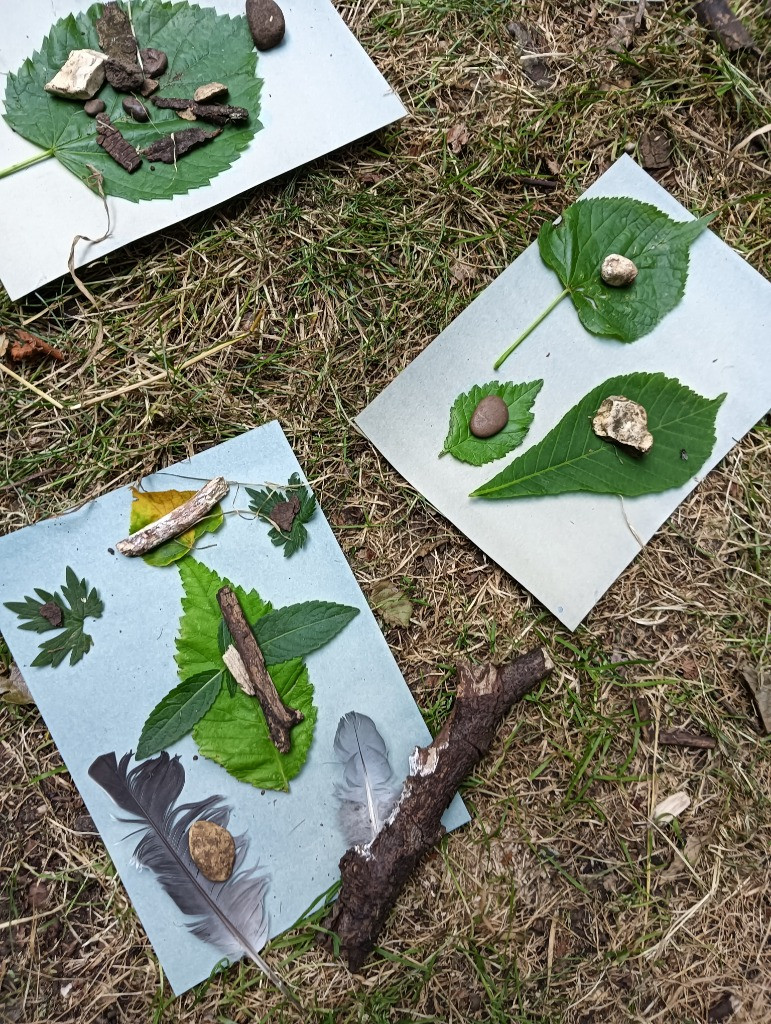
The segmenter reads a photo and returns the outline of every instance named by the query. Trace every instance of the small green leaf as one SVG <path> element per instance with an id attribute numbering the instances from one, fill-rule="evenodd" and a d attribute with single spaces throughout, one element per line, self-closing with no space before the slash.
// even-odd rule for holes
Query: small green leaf
<path id="1" fill-rule="evenodd" d="M 448 453 L 460 461 L 479 466 L 504 456 L 521 444 L 533 420 L 531 408 L 543 384 L 542 380 L 527 383 L 499 382 L 495 381 L 482 385 L 475 385 L 469 391 L 458 396 L 451 409 L 449 431 L 441 454 Z M 509 421 L 501 431 L 489 438 L 477 438 L 470 432 L 470 421 L 479 402 L 491 395 L 499 396 L 506 404 L 509 410 Z"/>
<path id="2" fill-rule="evenodd" d="M 260 788 L 289 791 L 289 783 L 299 772 L 305 761 L 312 742 L 318 710 L 313 706 L 313 688 L 309 681 L 307 671 L 300 658 L 283 664 L 271 666 L 269 672 L 284 703 L 303 712 L 305 719 L 292 729 L 290 752 L 282 755 L 271 741 L 266 722 L 258 701 L 246 695 L 239 689 L 233 697 L 229 696 L 224 681 L 212 706 L 194 727 L 193 735 L 201 754 L 217 762 L 236 778 Z"/>
<path id="3" fill-rule="evenodd" d="M 270 611 L 253 624 L 253 629 L 267 666 L 303 657 L 325 645 L 343 629 L 359 612 L 359 608 L 323 601 L 308 601 Z"/>
<path id="4" fill-rule="evenodd" d="M 250 510 L 263 520 L 271 522 L 271 514 L 276 505 L 287 501 L 291 496 L 296 496 L 300 502 L 300 507 L 289 532 L 281 531 L 274 523 L 268 535 L 275 546 L 284 546 L 284 557 L 289 557 L 305 545 L 307 538 L 307 531 L 305 526 L 314 516 L 316 509 L 316 501 L 311 491 L 302 484 L 298 473 L 291 476 L 285 489 L 262 490 L 245 488 L 250 498 Z"/>
<path id="5" fill-rule="evenodd" d="M 630 342 L 650 332 L 680 301 L 684 293 L 689 261 L 689 247 L 715 215 L 689 221 L 676 222 L 654 206 L 628 197 L 581 199 L 566 209 L 557 225 L 546 223 L 538 234 L 539 251 L 544 262 L 555 271 L 572 298 L 581 322 L 591 333 Z M 603 260 L 614 252 L 633 261 L 639 271 L 635 280 L 629 287 L 610 287 L 603 282 L 600 273 Z"/>
<path id="6" fill-rule="evenodd" d="M 490 499 L 503 499 L 580 492 L 634 496 L 662 491 L 683 485 L 698 472 L 710 455 L 715 443 L 715 420 L 725 395 L 708 400 L 663 373 L 633 373 L 609 379 L 591 391 L 538 443 L 516 458 L 503 471 L 473 492 L 472 496 Z M 647 412 L 648 428 L 655 440 L 652 449 L 642 457 L 624 450 L 613 442 L 597 437 L 592 426 L 592 420 L 603 400 L 612 395 L 623 396 L 641 404 Z"/>
<path id="7" fill-rule="evenodd" d="M 222 672 L 207 671 L 189 677 L 172 690 L 156 705 L 144 724 L 137 748 L 136 759 L 140 760 L 167 748 L 187 734 L 209 709 L 220 691 L 222 680 Z"/>

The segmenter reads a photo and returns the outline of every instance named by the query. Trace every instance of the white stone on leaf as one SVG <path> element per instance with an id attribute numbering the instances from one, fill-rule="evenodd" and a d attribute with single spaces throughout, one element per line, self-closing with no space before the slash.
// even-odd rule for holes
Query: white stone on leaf
<path id="1" fill-rule="evenodd" d="M 51 81 L 45 85 L 46 91 L 64 98 L 83 101 L 93 98 L 104 83 L 105 75 L 104 66 L 107 59 L 106 55 L 96 50 L 84 49 L 71 51 L 67 60 Z"/>

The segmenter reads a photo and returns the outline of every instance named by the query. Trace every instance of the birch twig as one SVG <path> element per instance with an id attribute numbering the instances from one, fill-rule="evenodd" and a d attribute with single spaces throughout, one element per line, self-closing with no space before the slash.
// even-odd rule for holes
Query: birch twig
<path id="1" fill-rule="evenodd" d="M 229 485 L 223 477 L 216 477 L 209 481 L 187 501 L 170 512 L 116 544 L 117 548 L 126 557 L 134 557 L 146 554 L 166 542 L 179 536 L 203 520 L 219 501 L 228 493 Z"/>

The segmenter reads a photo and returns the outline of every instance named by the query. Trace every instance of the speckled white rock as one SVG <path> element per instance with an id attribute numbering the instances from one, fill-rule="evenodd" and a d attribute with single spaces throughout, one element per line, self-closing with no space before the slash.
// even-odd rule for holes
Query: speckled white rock
<path id="1" fill-rule="evenodd" d="M 603 282 L 613 287 L 624 287 L 632 284 L 639 272 L 633 261 L 619 254 L 609 254 L 603 261 L 601 268 L 601 275 Z"/>
<path id="2" fill-rule="evenodd" d="M 98 51 L 87 49 L 71 51 L 66 62 L 53 78 L 45 86 L 45 90 L 55 95 L 72 100 L 88 100 L 95 96 L 104 83 L 106 55 Z"/>
<path id="3" fill-rule="evenodd" d="M 608 438 L 644 454 L 652 448 L 654 440 L 652 434 L 648 431 L 646 410 L 643 406 L 623 396 L 609 396 L 602 403 L 593 419 L 593 430 L 598 437 Z"/>

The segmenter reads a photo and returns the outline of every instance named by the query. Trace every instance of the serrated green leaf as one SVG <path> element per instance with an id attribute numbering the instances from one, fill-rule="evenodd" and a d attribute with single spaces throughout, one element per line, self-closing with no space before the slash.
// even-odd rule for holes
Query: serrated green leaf
<path id="1" fill-rule="evenodd" d="M 269 531 L 269 537 L 275 546 L 284 546 L 284 557 L 289 557 L 305 545 L 308 536 L 305 526 L 314 516 L 316 509 L 316 501 L 311 491 L 302 484 L 298 473 L 291 475 L 285 490 L 277 489 L 264 490 L 245 488 L 250 498 L 250 510 L 263 520 L 270 521 L 271 513 L 277 504 L 287 501 L 293 494 L 300 499 L 300 508 L 288 533 L 280 530 L 274 524 Z"/>
<path id="2" fill-rule="evenodd" d="M 499 499 L 561 494 L 567 492 L 586 492 L 632 496 L 659 492 L 683 485 L 704 465 L 715 444 L 715 422 L 724 394 L 714 399 L 706 399 L 663 373 L 632 373 L 607 380 L 587 394 L 541 441 L 519 456 L 500 473 L 472 493 L 476 498 Z M 623 396 L 641 404 L 646 409 L 649 429 L 655 439 L 652 449 L 643 456 L 630 453 L 615 443 L 598 437 L 592 427 L 592 420 L 603 400 L 612 395 Z"/>
<path id="3" fill-rule="evenodd" d="M 253 625 L 254 632 L 266 663 L 269 666 L 304 656 L 322 647 L 341 631 L 359 612 L 359 608 L 323 601 L 309 601 L 288 606 L 268 612 Z"/>
<path id="4" fill-rule="evenodd" d="M 448 453 L 460 461 L 479 466 L 504 456 L 521 444 L 533 420 L 531 408 L 543 384 L 543 379 L 526 383 L 500 382 L 495 381 L 482 385 L 475 385 L 466 393 L 460 394 L 451 408 L 449 431 L 444 443 L 442 454 Z M 506 404 L 509 410 L 509 420 L 505 427 L 495 435 L 485 439 L 475 437 L 470 431 L 470 421 L 479 402 L 491 395 L 499 396 Z"/>
<path id="5" fill-rule="evenodd" d="M 583 326 L 594 334 L 630 342 L 650 332 L 680 301 L 684 293 L 689 261 L 689 247 L 711 220 L 712 216 L 690 221 L 676 222 L 654 206 L 628 197 L 582 199 L 566 209 L 557 225 L 546 223 L 538 236 L 539 251 L 544 262 L 555 271 L 569 293 Z M 638 273 L 634 283 L 626 287 L 612 287 L 603 283 L 600 272 L 603 260 L 613 252 L 626 257 L 635 263 Z"/>
<path id="6" fill-rule="evenodd" d="M 17 628 L 42 633 L 56 630 L 57 635 L 39 644 L 39 653 L 31 663 L 35 667 L 49 666 L 56 667 L 70 654 L 70 665 L 77 664 L 93 645 L 92 637 L 84 632 L 84 620 L 89 617 L 100 618 L 105 607 L 95 587 L 89 590 L 86 579 L 79 579 L 70 566 L 65 569 L 65 583 L 62 587 L 62 596 L 35 587 L 36 597 L 26 596 L 24 602 L 6 602 L 5 606 L 23 620 Z M 41 605 L 52 601 L 62 610 L 62 621 L 60 626 L 55 626 L 40 614 Z"/>
<path id="7" fill-rule="evenodd" d="M 187 734 L 209 709 L 220 691 L 223 673 L 210 670 L 187 678 L 167 694 L 156 706 L 146 720 L 137 746 L 136 759 L 140 760 L 167 748 Z"/>
<path id="8" fill-rule="evenodd" d="M 185 490 L 144 491 L 132 488 L 133 498 L 130 517 L 129 533 L 133 534 L 166 515 L 193 497 L 197 491 Z M 217 503 L 204 518 L 183 534 L 164 543 L 143 557 L 144 562 L 154 566 L 164 567 L 180 560 L 190 553 L 200 537 L 205 534 L 215 532 L 223 525 L 224 517 L 221 506 Z"/>
<path id="9" fill-rule="evenodd" d="M 189 97 L 200 84 L 212 81 L 227 82 L 229 89 L 228 103 L 250 110 L 248 124 L 227 126 L 216 139 L 184 156 L 176 165 L 154 164 L 152 172 L 147 161 L 131 176 L 112 160 L 96 142 L 96 121 L 84 113 L 82 104 L 45 93 L 44 86 L 63 65 L 72 49 L 100 49 L 94 22 L 101 12 L 101 3 L 56 22 L 38 50 L 14 73 L 8 75 L 5 94 L 5 119 L 14 131 L 49 152 L 90 187 L 95 188 L 89 164 L 102 175 L 104 192 L 133 201 L 168 198 L 207 184 L 214 177 L 231 166 L 262 126 L 259 121 L 261 81 L 256 78 L 256 54 L 245 17 L 220 15 L 213 8 L 154 0 L 133 0 L 130 11 L 139 46 L 158 48 L 168 54 L 169 67 L 160 80 L 158 95 Z M 122 112 L 122 96 L 107 84 L 99 91 L 108 115 L 132 146 L 142 149 L 184 125 L 172 110 L 160 110 L 147 101 L 150 123 L 139 124 Z"/>
<path id="10" fill-rule="evenodd" d="M 309 681 L 307 671 L 300 658 L 287 663 L 271 666 L 269 672 L 284 703 L 303 712 L 305 720 L 292 729 L 290 753 L 280 754 L 270 739 L 267 725 L 258 701 L 247 696 L 239 689 L 233 698 L 229 696 L 224 681 L 213 705 L 193 729 L 193 736 L 202 754 L 217 762 L 236 778 L 261 788 L 289 791 L 289 783 L 302 768 L 311 745 L 318 711 L 313 704 L 313 688 Z"/>

